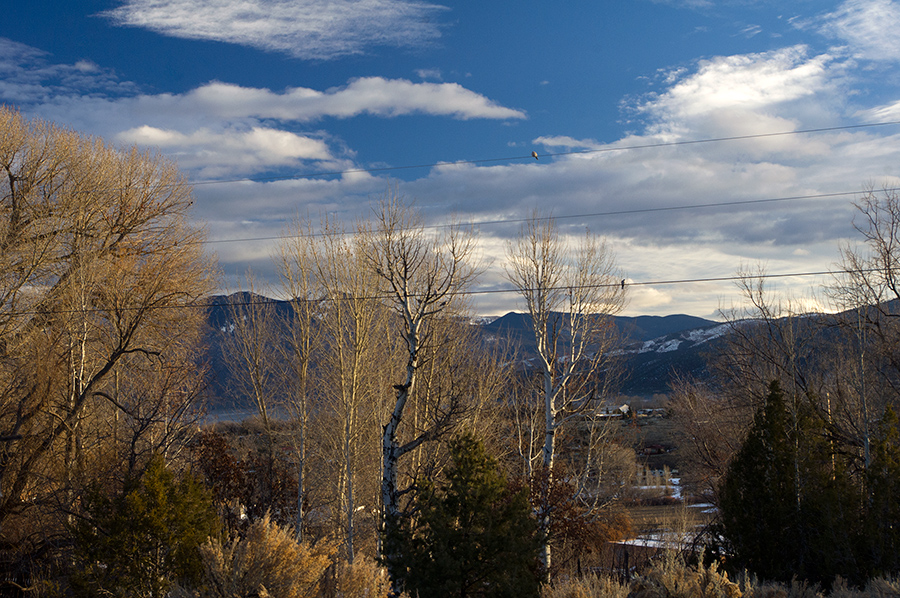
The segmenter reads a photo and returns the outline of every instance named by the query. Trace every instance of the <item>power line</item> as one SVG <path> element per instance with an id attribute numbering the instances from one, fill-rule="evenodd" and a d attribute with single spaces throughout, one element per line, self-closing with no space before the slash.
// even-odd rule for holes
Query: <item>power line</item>
<path id="1" fill-rule="evenodd" d="M 814 133 L 828 132 L 887 126 L 900 124 L 900 120 L 877 122 L 776 132 L 668 142 L 648 143 L 617 147 L 608 147 L 545 153 L 538 155 L 549 157 L 638 150 L 756 139 Z M 533 159 L 533 154 L 526 155 L 449 161 L 411 165 L 368 168 L 358 168 L 335 171 L 263 177 L 246 177 L 238 179 L 211 179 L 189 182 L 194 186 L 201 186 L 247 182 L 271 182 L 364 173 L 376 173 L 456 165 L 466 165 L 516 161 Z"/>
<path id="2" fill-rule="evenodd" d="M 727 276 L 625 282 L 624 287 L 681 285 L 714 282 L 733 282 L 748 279 L 761 280 L 845 274 L 846 271 L 822 270 L 771 274 L 767 273 L 754 274 L 749 276 L 736 274 Z M 270 305 L 275 302 L 318 301 L 310 299 L 289 299 L 279 300 L 266 297 L 250 300 L 244 299 L 237 301 L 231 299 L 232 295 L 225 296 L 226 301 L 214 302 L 208 300 L 177 305 L 156 305 L 137 307 L 119 307 L 116 311 L 126 311 L 176 309 L 207 309 L 219 305 L 244 307 Z M 55 309 L 12 312 L 0 312 L 4 318 L 11 318 L 44 315 L 66 315 L 92 313 L 102 313 L 109 310 L 99 308 L 86 309 Z M 449 292 L 445 296 L 464 297 L 539 291 L 538 287 L 522 289 L 513 287 L 497 289 L 463 290 Z M 591 285 L 567 285 L 551 287 L 543 290 L 552 291 L 562 291 L 574 289 L 614 288 L 622 286 L 621 280 Z M 342 300 L 369 300 L 378 301 L 390 300 L 395 296 L 389 293 L 357 296 L 343 296 Z M 855 273 L 862 274 L 883 271 L 882 267 L 851 271 Z"/>
<path id="3" fill-rule="evenodd" d="M 537 221 L 578 219 L 672 211 L 773 203 L 813 199 L 820 199 L 849 196 L 863 194 L 866 190 L 849 191 L 769 198 L 728 201 L 653 207 L 599 212 L 540 217 Z M 255 237 L 231 238 L 195 241 L 196 244 L 217 244 L 266 241 L 324 236 L 324 233 L 300 233 Z M 512 218 L 481 221 L 471 221 L 455 224 L 428 225 L 421 227 L 426 230 L 436 230 L 455 226 L 474 227 L 522 223 L 534 220 L 531 218 Z M 898 192 L 900 188 L 884 188 L 885 192 Z"/>

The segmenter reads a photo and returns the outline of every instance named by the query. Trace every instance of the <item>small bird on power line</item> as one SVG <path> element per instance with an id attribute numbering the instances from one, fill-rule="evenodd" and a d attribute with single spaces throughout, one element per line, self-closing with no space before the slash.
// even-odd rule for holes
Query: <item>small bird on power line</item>
<path id="1" fill-rule="evenodd" d="M 626 283 L 626 279 L 622 279 L 621 282 L 621 289 L 624 290 L 625 288 Z"/>
<path id="2" fill-rule="evenodd" d="M 531 156 L 537 160 L 538 160 L 538 155 L 536 151 L 532 151 Z"/>

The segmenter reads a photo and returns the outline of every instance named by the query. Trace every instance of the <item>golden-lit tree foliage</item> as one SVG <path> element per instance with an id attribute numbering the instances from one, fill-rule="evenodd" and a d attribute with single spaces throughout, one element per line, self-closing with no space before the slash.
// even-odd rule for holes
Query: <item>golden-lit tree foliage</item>
<path id="1" fill-rule="evenodd" d="M 197 356 L 203 311 L 193 305 L 213 288 L 214 267 L 202 252 L 202 233 L 187 223 L 192 191 L 173 163 L 136 149 L 119 150 L 100 141 L 41 121 L 30 121 L 7 107 L 0 108 L 0 437 L 0 529 L 6 540 L 15 541 L 7 519 L 34 507 L 72 503 L 80 479 L 131 470 L 153 451 L 171 455 L 185 435 L 183 423 L 200 385 Z"/>

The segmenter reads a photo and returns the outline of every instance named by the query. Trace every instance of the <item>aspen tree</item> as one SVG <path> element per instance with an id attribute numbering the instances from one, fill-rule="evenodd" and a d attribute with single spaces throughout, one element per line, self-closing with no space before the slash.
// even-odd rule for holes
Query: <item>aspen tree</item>
<path id="1" fill-rule="evenodd" d="M 401 515 L 400 498 L 402 491 L 398 484 L 400 460 L 426 442 L 435 440 L 448 431 L 466 410 L 466 395 L 452 392 L 436 396 L 436 402 L 426 421 L 419 421 L 417 428 L 405 435 L 402 426 L 410 399 L 416 394 L 424 358 L 449 340 L 446 335 L 452 328 L 439 326 L 440 320 L 457 315 L 462 293 L 475 279 L 478 271 L 474 264 L 475 244 L 471 234 L 457 227 L 450 227 L 441 234 L 433 235 L 426 231 L 419 215 L 391 192 L 381 205 L 373 222 L 365 225 L 361 232 L 366 236 L 368 245 L 367 256 L 369 266 L 381 280 L 381 293 L 388 297 L 387 302 L 398 316 L 395 334 L 401 338 L 405 347 L 405 357 L 400 378 L 394 386 L 394 401 L 383 427 L 381 481 L 382 523 L 385 529 L 396 524 Z"/>
<path id="2" fill-rule="evenodd" d="M 543 405 L 543 445 L 542 449 L 543 507 L 539 515 L 544 542 L 541 558 L 548 577 L 551 565 L 552 514 L 547 506 L 557 454 L 557 434 L 566 423 L 579 416 L 589 415 L 597 409 L 606 393 L 601 373 L 610 363 L 616 336 L 611 317 L 624 307 L 626 288 L 617 271 L 613 254 L 604 241 L 588 233 L 574 247 L 562 236 L 553 218 L 542 219 L 536 215 L 522 226 L 519 236 L 507 244 L 506 274 L 524 302 L 533 331 L 541 382 L 540 394 Z"/>

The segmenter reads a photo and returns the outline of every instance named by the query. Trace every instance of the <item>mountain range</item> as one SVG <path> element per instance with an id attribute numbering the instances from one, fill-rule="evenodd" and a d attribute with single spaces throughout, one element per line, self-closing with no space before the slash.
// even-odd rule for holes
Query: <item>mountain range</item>
<path id="1" fill-rule="evenodd" d="M 664 316 L 613 316 L 613 321 L 618 329 L 621 340 L 619 351 L 625 375 L 620 390 L 623 395 L 644 397 L 668 392 L 670 383 L 678 377 L 689 376 L 701 378 L 706 374 L 705 353 L 715 350 L 718 340 L 729 331 L 729 325 L 711 320 L 682 314 Z M 517 347 L 525 360 L 535 355 L 535 344 L 531 330 L 530 318 L 527 314 L 511 312 L 504 316 L 479 324 L 484 334 L 489 338 L 498 338 Z"/>
<path id="2" fill-rule="evenodd" d="M 705 354 L 715 351 L 720 339 L 728 332 L 729 326 L 720 322 L 682 314 L 663 316 L 612 317 L 622 341 L 618 350 L 625 373 L 620 389 L 621 394 L 636 397 L 647 397 L 668 392 L 671 382 L 677 378 L 687 376 L 702 378 L 706 375 Z M 239 293 L 233 295 L 212 297 L 207 313 L 210 332 L 208 336 L 208 355 L 213 376 L 210 389 L 215 401 L 227 403 L 232 407 L 242 407 L 240 400 L 225 399 L 230 375 L 224 361 L 222 344 L 223 336 L 231 330 L 230 303 L 273 302 L 277 313 L 285 318 L 290 317 L 292 308 L 288 302 L 275 300 L 248 293 Z M 530 320 L 527 314 L 511 312 L 498 318 L 481 318 L 473 321 L 472 325 L 477 326 L 485 342 L 502 342 L 505 346 L 516 347 L 517 355 L 522 359 L 530 359 L 536 355 Z"/>

